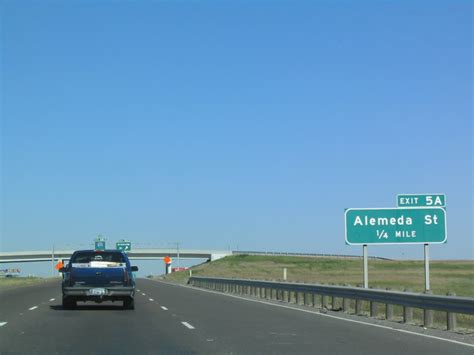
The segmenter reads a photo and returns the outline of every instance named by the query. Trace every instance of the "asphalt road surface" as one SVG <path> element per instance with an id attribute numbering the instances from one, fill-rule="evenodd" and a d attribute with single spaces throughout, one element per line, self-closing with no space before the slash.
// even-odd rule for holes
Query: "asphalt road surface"
<path id="1" fill-rule="evenodd" d="M 474 355 L 474 347 L 458 343 L 319 315 L 218 294 L 139 278 L 137 282 L 136 310 L 122 310 L 121 303 L 79 303 L 77 310 L 62 310 L 59 280 L 39 285 L 8 290 L 0 292 L 0 352 L 41 353 L 86 353 L 215 354 L 393 354 L 460 354 Z"/>

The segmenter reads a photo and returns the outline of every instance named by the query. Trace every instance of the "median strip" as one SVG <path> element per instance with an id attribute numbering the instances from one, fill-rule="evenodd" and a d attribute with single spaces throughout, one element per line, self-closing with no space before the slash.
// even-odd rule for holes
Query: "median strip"
<path id="1" fill-rule="evenodd" d="M 183 325 L 189 329 L 195 329 L 195 327 L 194 327 L 190 324 L 187 322 L 181 322 Z"/>

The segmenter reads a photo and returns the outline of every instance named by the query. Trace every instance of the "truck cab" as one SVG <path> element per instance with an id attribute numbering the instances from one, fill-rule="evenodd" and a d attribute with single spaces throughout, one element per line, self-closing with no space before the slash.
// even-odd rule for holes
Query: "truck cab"
<path id="1" fill-rule="evenodd" d="M 116 250 L 82 250 L 74 252 L 66 266 L 59 270 L 63 273 L 62 290 L 62 300 L 63 308 L 67 309 L 71 309 L 76 307 L 78 301 L 86 302 L 91 301 L 98 303 L 106 301 L 123 301 L 123 309 L 134 309 L 135 283 L 133 272 L 138 271 L 138 267 L 130 265 L 130 261 L 124 252 Z"/>

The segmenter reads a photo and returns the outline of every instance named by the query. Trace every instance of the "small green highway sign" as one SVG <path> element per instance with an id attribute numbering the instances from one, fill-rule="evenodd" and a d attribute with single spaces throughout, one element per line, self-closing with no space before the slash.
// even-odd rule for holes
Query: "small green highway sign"
<path id="1" fill-rule="evenodd" d="M 105 250 L 106 248 L 106 241 L 104 237 L 100 234 L 96 237 L 95 241 L 95 245 L 94 249 L 97 250 Z"/>
<path id="2" fill-rule="evenodd" d="M 445 194 L 397 194 L 397 207 L 446 207 L 446 198 Z"/>
<path id="3" fill-rule="evenodd" d="M 447 238 L 446 213 L 444 209 L 439 207 L 412 207 L 410 208 L 350 208 L 345 211 L 345 236 L 346 244 L 353 245 L 376 244 L 441 244 L 446 242 Z"/>
<path id="4" fill-rule="evenodd" d="M 96 240 L 95 243 L 95 250 L 104 250 L 106 249 L 106 245 L 104 240 Z"/>
<path id="5" fill-rule="evenodd" d="M 126 252 L 131 251 L 131 243 L 130 241 L 126 241 L 122 240 L 123 241 L 118 241 L 116 244 L 116 249 L 119 250 Z"/>

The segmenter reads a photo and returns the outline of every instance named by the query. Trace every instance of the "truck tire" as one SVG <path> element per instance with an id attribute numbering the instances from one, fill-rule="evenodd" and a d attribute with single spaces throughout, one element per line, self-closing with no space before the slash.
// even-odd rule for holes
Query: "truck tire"
<path id="1" fill-rule="evenodd" d="M 134 298 L 130 298 L 132 297 L 125 299 L 123 302 L 123 307 L 124 309 L 133 310 L 135 309 Z"/>

